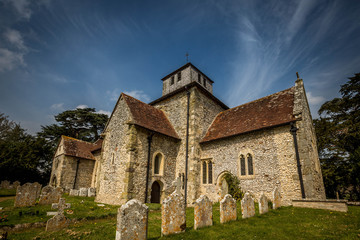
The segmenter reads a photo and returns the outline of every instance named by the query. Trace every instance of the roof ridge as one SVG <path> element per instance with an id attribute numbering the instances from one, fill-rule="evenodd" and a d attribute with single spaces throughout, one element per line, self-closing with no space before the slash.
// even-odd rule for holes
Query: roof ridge
<path id="1" fill-rule="evenodd" d="M 93 143 L 86 141 L 82 140 L 67 136 L 63 135 L 61 135 L 61 137 L 66 139 L 73 140 L 80 142 L 81 142 L 93 145 L 95 144 L 95 142 Z"/>
<path id="2" fill-rule="evenodd" d="M 283 92 L 288 91 L 291 89 L 296 88 L 294 87 L 294 86 L 287 89 L 271 94 L 264 97 L 262 97 L 258 99 L 256 99 L 252 101 L 239 105 L 232 108 L 230 108 L 219 113 L 220 114 L 230 110 L 233 110 L 240 107 L 256 102 L 260 101 L 273 96 L 277 94 L 279 94 Z"/>

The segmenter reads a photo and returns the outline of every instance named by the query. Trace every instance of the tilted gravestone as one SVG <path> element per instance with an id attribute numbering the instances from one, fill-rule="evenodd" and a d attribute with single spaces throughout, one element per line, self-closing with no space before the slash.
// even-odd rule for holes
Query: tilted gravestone
<path id="1" fill-rule="evenodd" d="M 279 188 L 276 186 L 273 192 L 273 209 L 277 209 L 277 208 L 281 207 L 281 194 Z"/>
<path id="2" fill-rule="evenodd" d="M 212 203 L 209 198 L 205 195 L 201 195 L 200 198 L 197 199 L 195 203 L 194 210 L 194 229 L 198 229 L 202 227 L 208 226 L 212 226 L 213 224 L 212 204 Z"/>
<path id="3" fill-rule="evenodd" d="M 91 187 L 89 188 L 88 189 L 88 197 L 95 197 L 96 195 L 96 188 Z"/>
<path id="4" fill-rule="evenodd" d="M 69 195 L 72 196 L 79 196 L 79 190 L 75 189 L 70 189 Z"/>
<path id="5" fill-rule="evenodd" d="M 39 205 L 43 205 L 55 203 L 59 202 L 59 200 L 61 197 L 63 193 L 63 189 L 60 187 L 55 188 L 51 186 L 46 186 L 42 189 L 39 201 Z"/>
<path id="6" fill-rule="evenodd" d="M 259 212 L 260 214 L 264 214 L 264 213 L 268 212 L 268 199 L 262 191 L 260 198 L 259 199 Z"/>
<path id="7" fill-rule="evenodd" d="M 184 232 L 186 228 L 186 215 L 185 210 L 186 212 L 185 200 L 183 196 L 180 191 L 181 185 L 181 178 L 178 177 L 176 181 L 176 190 L 167 198 L 163 201 L 162 206 L 162 215 L 161 234 L 164 235 L 174 234 Z"/>
<path id="8" fill-rule="evenodd" d="M 36 201 L 38 192 L 40 192 L 41 188 L 41 185 L 38 183 L 27 183 L 25 184 L 17 187 L 16 195 L 14 205 L 14 207 L 21 207 L 30 206 L 34 206 Z"/>
<path id="9" fill-rule="evenodd" d="M 242 200 L 241 201 L 242 218 L 246 218 L 253 217 L 255 215 L 255 211 L 254 200 L 249 193 L 245 193 L 245 194 Z"/>
<path id="10" fill-rule="evenodd" d="M 235 199 L 234 200 L 230 194 L 226 194 L 224 198 L 220 201 L 220 223 L 224 223 L 230 221 L 236 220 L 237 218 L 237 211 L 236 209 L 237 205 Z"/>
<path id="11" fill-rule="evenodd" d="M 69 226 L 70 220 L 64 216 L 64 210 L 71 207 L 71 204 L 67 203 L 65 203 L 65 199 L 61 197 L 58 203 L 53 203 L 52 206 L 53 209 L 58 209 L 57 214 L 53 217 L 48 220 L 46 226 L 46 231 L 56 231 L 66 227 Z"/>
<path id="12" fill-rule="evenodd" d="M 88 188 L 80 188 L 79 192 L 79 196 L 83 197 L 87 197 L 88 195 Z"/>
<path id="13" fill-rule="evenodd" d="M 117 221 L 116 232 L 116 240 L 131 240 L 135 239 L 140 240 L 147 238 L 148 214 L 148 207 L 144 204 L 143 204 L 138 200 L 132 199 L 118 209 Z"/>

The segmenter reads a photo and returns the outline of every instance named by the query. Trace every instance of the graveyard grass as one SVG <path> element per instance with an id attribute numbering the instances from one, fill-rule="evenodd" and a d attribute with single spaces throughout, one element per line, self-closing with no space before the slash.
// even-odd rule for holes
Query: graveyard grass
<path id="1" fill-rule="evenodd" d="M 360 239 L 360 207 L 349 206 L 349 213 L 343 213 L 323 210 L 288 207 L 282 207 L 276 210 L 270 210 L 267 214 L 259 215 L 256 203 L 256 216 L 248 219 L 241 219 L 241 215 L 240 202 L 237 207 L 238 220 L 220 225 L 219 218 L 219 203 L 213 205 L 213 214 L 214 226 L 196 230 L 193 229 L 194 221 L 194 213 L 193 208 L 187 208 L 187 228 L 185 233 L 163 237 L 162 239 L 252 239 L 356 239 Z M 95 219 L 90 219 L 73 224 L 69 228 L 56 232 L 45 232 L 43 228 L 33 229 L 21 232 L 9 234 L 10 239 L 115 239 L 116 217 L 111 215 L 107 218 Z M 148 239 L 157 239 L 161 237 L 161 213 L 160 204 L 148 204 L 150 210 L 149 215 Z M 76 212 L 78 208 L 87 208 L 87 214 L 81 215 L 85 217 L 91 213 L 90 206 L 91 208 L 90 200 L 87 206 L 73 205 L 71 209 Z M 80 203 L 80 197 L 73 197 Z M 111 212 L 119 207 L 114 207 Z M 67 203 L 72 201 L 68 198 Z"/>
<path id="2" fill-rule="evenodd" d="M 0 189 L 0 197 L 13 196 L 17 195 L 16 194 L 16 189 Z"/>

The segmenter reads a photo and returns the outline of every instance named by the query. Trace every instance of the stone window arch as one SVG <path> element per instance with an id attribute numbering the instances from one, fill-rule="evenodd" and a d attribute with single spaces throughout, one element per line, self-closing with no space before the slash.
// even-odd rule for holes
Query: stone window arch
<path id="1" fill-rule="evenodd" d="M 202 165 L 201 169 L 202 169 L 201 173 L 202 179 L 202 184 L 213 184 L 213 163 L 211 159 L 206 159 L 202 161 Z"/>
<path id="2" fill-rule="evenodd" d="M 254 159 L 254 155 L 252 151 L 250 150 L 243 150 L 239 155 L 238 165 L 239 169 L 238 171 L 240 179 L 241 178 L 253 178 L 255 175 Z"/>
<path id="3" fill-rule="evenodd" d="M 161 176 L 163 175 L 164 167 L 164 155 L 160 152 L 155 152 L 153 156 L 153 165 L 152 163 L 153 175 L 156 176 Z"/>

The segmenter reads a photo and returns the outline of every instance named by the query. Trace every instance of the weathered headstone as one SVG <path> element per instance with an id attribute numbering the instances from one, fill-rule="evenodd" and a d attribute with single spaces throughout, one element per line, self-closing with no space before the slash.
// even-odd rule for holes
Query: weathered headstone
<path id="1" fill-rule="evenodd" d="M 262 191 L 260 198 L 259 199 L 259 212 L 260 214 L 264 214 L 264 213 L 268 212 L 268 199 Z"/>
<path id="2" fill-rule="evenodd" d="M 36 193 L 36 198 L 39 198 L 41 193 L 42 185 L 40 183 L 36 182 L 34 183 L 33 184 L 33 185 L 36 190 L 35 189 Z"/>
<path id="3" fill-rule="evenodd" d="M 235 199 L 234 200 L 230 194 L 226 194 L 224 198 L 220 201 L 220 223 L 224 223 L 230 221 L 236 220 L 237 218 L 237 213 L 236 209 L 237 205 Z"/>
<path id="4" fill-rule="evenodd" d="M 83 197 L 87 197 L 88 195 L 88 188 L 80 188 L 79 192 L 79 196 Z"/>
<path id="5" fill-rule="evenodd" d="M 281 207 L 281 194 L 279 188 L 276 186 L 273 192 L 273 209 L 277 209 L 277 208 Z"/>
<path id="6" fill-rule="evenodd" d="M 213 224 L 212 204 L 212 203 L 209 198 L 205 195 L 201 195 L 200 198 L 197 199 L 195 203 L 194 210 L 194 229 L 198 229 L 202 227 L 208 226 L 212 226 Z"/>
<path id="7" fill-rule="evenodd" d="M 183 196 L 180 191 L 181 187 L 181 180 L 178 176 L 176 183 L 176 190 L 167 198 L 163 201 L 162 206 L 162 217 L 161 234 L 164 235 L 174 234 L 184 232 L 186 228 L 186 216 L 185 209 L 186 211 L 185 201 Z"/>
<path id="8" fill-rule="evenodd" d="M 89 188 L 88 189 L 88 197 L 95 197 L 96 195 L 96 188 L 91 187 Z"/>
<path id="9" fill-rule="evenodd" d="M 47 221 L 46 227 L 46 231 L 56 231 L 66 227 L 69 225 L 70 221 L 69 219 L 65 217 L 64 212 L 64 210 L 71 207 L 71 204 L 67 203 L 65 203 L 65 199 L 61 197 L 58 203 L 53 203 L 52 206 L 53 209 L 58 209 L 57 214 L 53 217 Z"/>
<path id="10" fill-rule="evenodd" d="M 16 181 L 12 184 L 13 188 L 13 189 L 17 189 L 18 186 L 20 186 L 20 182 L 18 181 Z"/>
<path id="11" fill-rule="evenodd" d="M 46 186 L 42 189 L 39 201 L 39 205 L 43 205 L 55 203 L 59 202 L 59 200 L 61 197 L 63 193 L 63 189 L 60 187 L 55 188 L 51 186 Z"/>
<path id="12" fill-rule="evenodd" d="M 6 180 L 2 181 L 0 184 L 0 188 L 5 189 L 10 189 L 10 182 Z"/>
<path id="13" fill-rule="evenodd" d="M 34 206 L 37 198 L 37 192 L 41 189 L 41 185 L 37 183 L 27 183 L 25 184 L 17 187 L 16 195 L 15 200 L 14 206 L 17 207 Z"/>
<path id="14" fill-rule="evenodd" d="M 79 196 L 79 190 L 75 189 L 70 189 L 69 195 L 72 196 Z"/>
<path id="15" fill-rule="evenodd" d="M 131 240 L 135 239 L 139 240 L 147 238 L 148 214 L 148 207 L 144 204 L 143 204 L 138 200 L 132 199 L 118 209 L 117 221 L 116 232 L 116 240 Z"/>
<path id="16" fill-rule="evenodd" d="M 241 201 L 242 218 L 246 218 L 253 217 L 255 214 L 255 210 L 254 201 L 250 194 L 246 192 L 242 200 Z"/>

